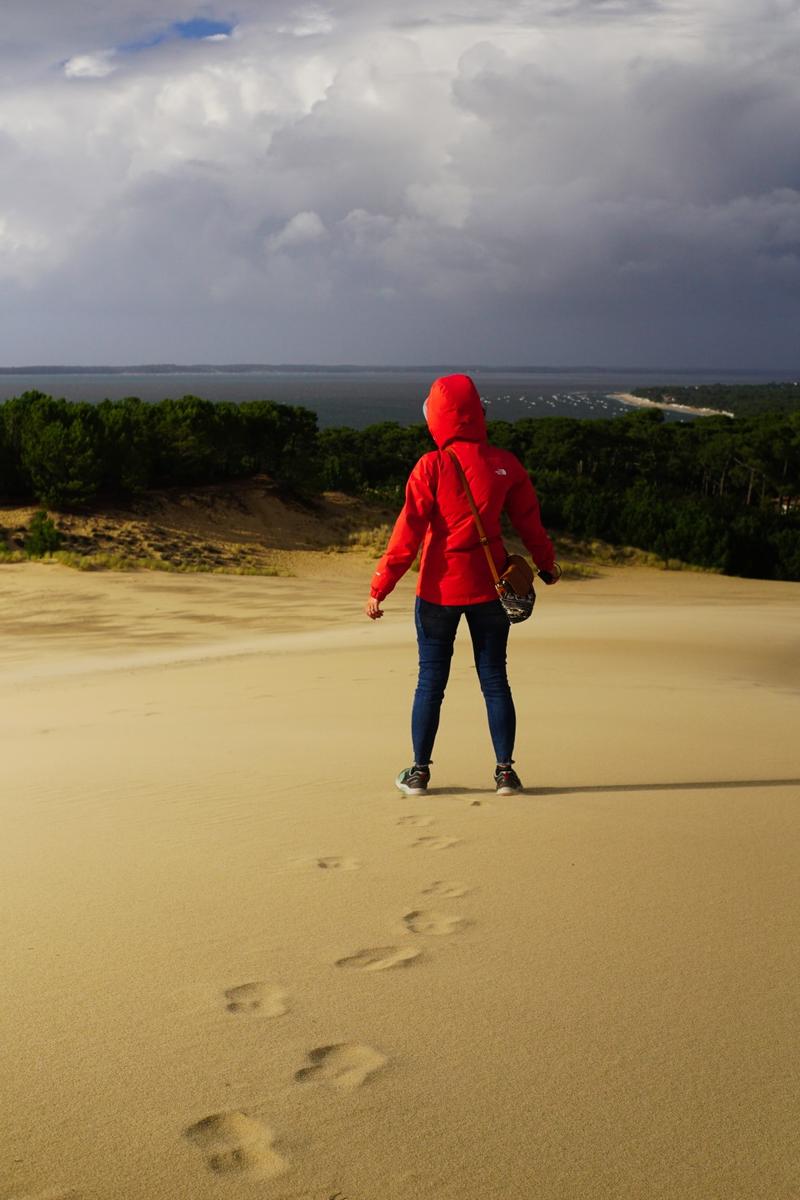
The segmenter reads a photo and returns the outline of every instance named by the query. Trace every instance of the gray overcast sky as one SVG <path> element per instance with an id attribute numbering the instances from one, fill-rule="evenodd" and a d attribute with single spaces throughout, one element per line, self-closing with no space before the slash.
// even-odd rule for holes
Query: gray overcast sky
<path id="1" fill-rule="evenodd" d="M 342 0 L 308 7 L 284 0 L 242 0 L 234 5 L 162 0 L 5 0 L 0 33 L 0 363 L 275 362 L 614 364 L 790 368 L 800 361 L 800 0 Z"/>

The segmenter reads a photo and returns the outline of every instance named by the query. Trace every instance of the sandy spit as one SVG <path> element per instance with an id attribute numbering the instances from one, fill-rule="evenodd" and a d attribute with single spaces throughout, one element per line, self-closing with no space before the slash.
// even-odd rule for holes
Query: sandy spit
<path id="1" fill-rule="evenodd" d="M 411 585 L 404 582 L 375 626 L 359 615 L 369 573 L 334 559 L 313 581 L 218 576 L 88 575 L 28 563 L 0 569 L 3 769 L 0 889 L 4 949 L 0 988 L 0 1199 L 5 1200 L 552 1200 L 789 1200 L 799 1194 L 796 1117 L 800 836 L 798 586 L 629 568 L 543 590 L 534 620 L 511 631 L 510 672 L 519 714 L 517 761 L 526 794 L 500 800 L 491 789 L 492 756 L 466 638 L 459 635 L 428 797 L 405 799 L 391 786 L 408 758 L 408 714 L 415 673 Z"/>
<path id="2" fill-rule="evenodd" d="M 730 418 L 734 418 L 734 413 L 728 411 L 687 405 L 669 402 L 659 402 L 637 396 L 631 393 L 620 392 L 609 394 L 611 398 L 627 405 L 638 407 L 659 408 L 668 411 L 674 411 L 701 416 L 715 416 L 724 415 Z"/>

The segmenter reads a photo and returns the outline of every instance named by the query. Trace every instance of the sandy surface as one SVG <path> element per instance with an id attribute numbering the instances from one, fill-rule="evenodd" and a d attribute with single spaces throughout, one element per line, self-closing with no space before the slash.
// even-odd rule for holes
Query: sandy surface
<path id="1" fill-rule="evenodd" d="M 410 800 L 393 791 L 393 774 L 408 761 L 408 708 L 415 675 L 410 584 L 401 588 L 376 626 L 358 615 L 371 567 L 329 557 L 329 580 L 86 574 L 36 564 L 2 567 L 3 833 L 0 850 L 3 945 L 0 1087 L 0 1198 L 115 1200 L 584 1200 L 789 1200 L 800 1195 L 796 1089 L 799 1072 L 800 801 L 797 586 L 629 569 L 543 591 L 534 621 L 512 631 L 511 675 L 521 723 L 517 760 L 528 794 L 500 800 L 491 790 L 492 760 L 479 692 L 461 631 L 428 797 Z"/>

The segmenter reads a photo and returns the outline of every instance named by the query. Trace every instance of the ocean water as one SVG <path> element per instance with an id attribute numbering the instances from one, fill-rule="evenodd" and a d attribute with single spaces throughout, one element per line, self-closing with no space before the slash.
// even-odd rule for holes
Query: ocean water
<path id="1" fill-rule="evenodd" d="M 436 373 L 446 373 L 445 369 L 373 370 L 319 368 L 284 370 L 233 370 L 219 369 L 167 371 L 61 372 L 0 373 L 0 401 L 33 389 L 68 400 L 93 402 L 135 396 L 149 402 L 190 394 L 211 400 L 235 402 L 262 400 L 305 406 L 317 412 L 320 428 L 342 425 L 358 428 L 386 420 L 407 424 L 422 422 L 422 402 Z M 613 417 L 631 409 L 609 397 L 612 392 L 670 383 L 755 382 L 773 377 L 766 373 L 621 370 L 486 370 L 465 368 L 473 377 L 486 406 L 488 418 L 513 421 L 529 417 L 564 416 L 590 418 Z M 670 413 L 666 419 L 688 419 Z"/>

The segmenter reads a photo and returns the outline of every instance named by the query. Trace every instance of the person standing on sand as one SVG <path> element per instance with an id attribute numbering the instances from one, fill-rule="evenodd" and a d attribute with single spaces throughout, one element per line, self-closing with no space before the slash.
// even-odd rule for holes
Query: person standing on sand
<path id="1" fill-rule="evenodd" d="M 424 455 L 415 465 L 407 482 L 405 503 L 374 575 L 364 613 L 373 620 L 383 617 L 382 603 L 414 561 L 423 542 L 415 615 L 419 654 L 419 676 L 412 709 L 413 765 L 401 771 L 395 782 L 399 790 L 410 795 L 425 795 L 430 776 L 431 759 L 459 621 L 465 615 L 472 640 L 475 664 L 485 701 L 496 761 L 494 780 L 497 794 L 505 795 L 520 791 L 523 785 L 513 767 L 516 715 L 505 669 L 509 622 L 496 591 L 457 466 L 446 451 L 454 451 L 469 482 L 497 569 L 502 571 L 507 556 L 500 532 L 500 515 L 505 511 L 533 558 L 546 585 L 558 580 L 553 546 L 540 521 L 538 498 L 524 466 L 511 452 L 489 445 L 483 407 L 472 379 L 460 374 L 437 378 L 422 409 L 438 449 Z"/>

